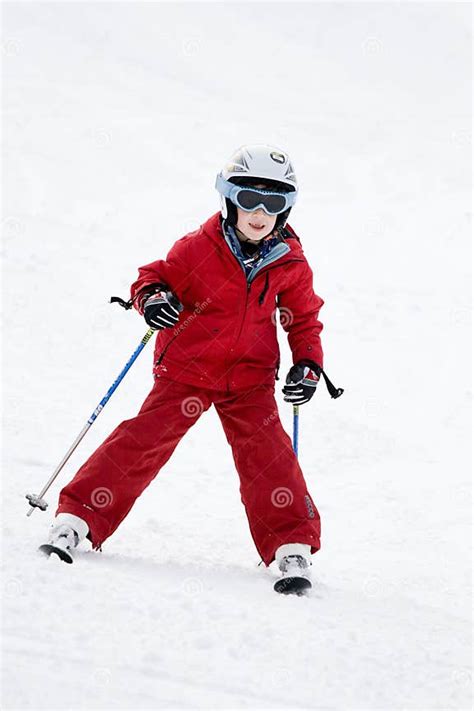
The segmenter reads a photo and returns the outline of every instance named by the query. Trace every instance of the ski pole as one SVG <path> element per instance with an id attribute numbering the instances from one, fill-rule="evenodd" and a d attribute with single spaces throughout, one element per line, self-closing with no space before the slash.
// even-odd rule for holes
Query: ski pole
<path id="1" fill-rule="evenodd" d="M 30 504 L 30 508 L 27 513 L 27 517 L 31 515 L 35 508 L 39 508 L 45 512 L 48 505 L 43 498 L 69 459 L 115 391 L 145 346 L 155 333 L 155 329 L 150 328 L 143 337 L 140 343 L 110 388 L 97 406 L 76 438 L 66 453 L 41 491 L 39 495 L 27 494 L 26 497 Z"/>
<path id="2" fill-rule="evenodd" d="M 293 449 L 298 457 L 298 447 L 299 425 L 299 405 L 293 405 Z"/>

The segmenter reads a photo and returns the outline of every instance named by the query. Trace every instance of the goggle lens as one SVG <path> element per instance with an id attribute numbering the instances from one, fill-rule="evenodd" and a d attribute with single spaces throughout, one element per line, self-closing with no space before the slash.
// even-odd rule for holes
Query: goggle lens
<path id="1" fill-rule="evenodd" d="M 267 194 L 264 192 L 258 192 L 255 190 L 247 190 L 244 188 L 239 191 L 236 197 L 237 199 L 238 206 L 247 211 L 251 211 L 257 208 L 257 206 L 262 205 L 268 214 L 277 214 L 282 212 L 285 210 L 287 203 L 286 197 L 275 193 Z"/>

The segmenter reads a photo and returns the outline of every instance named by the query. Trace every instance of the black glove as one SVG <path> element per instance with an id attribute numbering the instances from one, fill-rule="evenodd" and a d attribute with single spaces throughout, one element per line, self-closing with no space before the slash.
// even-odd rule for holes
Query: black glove
<path id="1" fill-rule="evenodd" d="M 295 405 L 303 404 L 309 401 L 314 394 L 316 390 L 322 370 L 317 364 L 311 361 L 301 361 L 291 367 L 287 376 L 285 385 L 282 391 L 284 394 L 284 400 Z"/>
<path id="2" fill-rule="evenodd" d="M 162 291 L 153 294 L 147 298 L 143 305 L 143 313 L 146 323 L 151 327 L 158 330 L 175 326 L 178 322 L 179 318 L 179 314 L 184 308 L 172 291 Z"/>

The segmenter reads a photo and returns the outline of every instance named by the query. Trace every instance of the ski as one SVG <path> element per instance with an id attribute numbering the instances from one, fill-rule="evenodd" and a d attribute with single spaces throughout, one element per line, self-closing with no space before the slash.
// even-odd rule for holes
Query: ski
<path id="1" fill-rule="evenodd" d="M 66 563 L 71 564 L 73 563 L 73 558 L 69 552 L 57 546 L 50 544 L 42 544 L 38 549 L 39 552 L 46 557 L 49 557 L 53 554 L 57 555 L 60 559 Z"/>
<path id="2" fill-rule="evenodd" d="M 311 581 L 305 577 L 298 577 L 283 577 L 276 581 L 274 585 L 274 590 L 280 594 L 291 595 L 291 594 L 299 596 L 305 595 L 312 587 Z"/>

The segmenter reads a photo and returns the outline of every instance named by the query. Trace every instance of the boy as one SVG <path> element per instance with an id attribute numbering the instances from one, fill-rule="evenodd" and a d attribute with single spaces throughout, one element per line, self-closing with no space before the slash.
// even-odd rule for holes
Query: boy
<path id="1" fill-rule="evenodd" d="M 183 435 L 212 404 L 216 409 L 232 451 L 240 482 L 240 491 L 255 546 L 267 567 L 275 558 L 281 574 L 275 585 L 276 591 L 299 594 L 310 586 L 310 556 L 320 548 L 320 520 L 289 438 L 281 424 L 273 391 L 280 361 L 275 316 L 278 306 L 283 327 L 287 333 L 294 361 L 283 389 L 285 401 L 299 405 L 308 402 L 315 393 L 323 365 L 318 314 L 323 302 L 312 290 L 312 274 L 298 238 L 286 221 L 297 196 L 297 182 L 291 162 L 285 152 L 264 144 L 240 147 L 217 177 L 216 187 L 221 197 L 221 209 L 197 230 L 178 240 L 164 259 L 140 268 L 138 278 L 131 288 L 131 301 L 148 325 L 158 331 L 155 350 L 154 385 L 136 417 L 121 423 L 93 454 L 61 492 L 55 521 L 44 553 L 54 552 L 67 562 L 72 562 L 72 550 L 87 536 L 96 550 L 115 530 L 170 456 Z"/>

